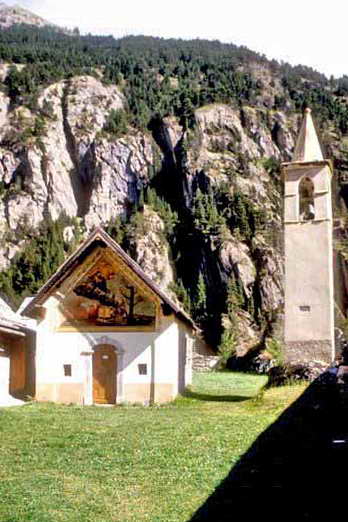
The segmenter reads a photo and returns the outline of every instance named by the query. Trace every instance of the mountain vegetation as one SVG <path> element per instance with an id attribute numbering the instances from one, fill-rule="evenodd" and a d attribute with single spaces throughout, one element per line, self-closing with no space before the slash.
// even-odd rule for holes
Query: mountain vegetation
<path id="1" fill-rule="evenodd" d="M 348 77 L 329 79 L 311 68 L 277 63 L 246 48 L 214 41 L 195 40 L 189 41 L 138 36 L 116 39 L 111 36 L 68 34 L 53 28 L 22 24 L 10 26 L 0 32 L 0 62 L 7 65 L 0 91 L 8 101 L 8 126 L 1 134 L 0 149 L 22 161 L 11 176 L 1 180 L 1 195 L 6 206 L 25 193 L 35 199 L 29 156 L 33 151 L 41 157 L 41 172 L 47 177 L 49 156 L 45 139 L 61 116 L 72 169 L 68 175 L 78 177 L 80 185 L 74 192 L 85 198 L 76 211 L 52 213 L 36 228 L 11 225 L 8 211 L 3 243 L 9 238 L 16 244 L 16 252 L 0 275 L 1 291 L 17 303 L 24 296 L 36 291 L 69 252 L 75 243 L 64 238 L 64 229 L 72 227 L 75 242 L 90 228 L 87 218 L 92 207 L 90 198 L 100 185 L 103 171 L 96 151 L 114 147 L 125 147 L 139 139 L 147 151 L 145 174 L 135 182 L 125 203 L 119 204 L 120 211 L 112 216 L 98 214 L 98 219 L 118 242 L 137 260 L 138 240 L 152 230 L 144 216 L 147 208 L 156 214 L 163 225 L 159 235 L 174 268 L 175 276 L 169 287 L 202 328 L 206 338 L 215 348 L 232 337 L 235 350 L 237 335 L 250 331 L 247 346 L 256 345 L 273 335 L 282 306 L 281 289 L 281 195 L 280 162 L 289 159 L 301 112 L 307 106 L 311 106 L 329 155 L 335 159 L 338 169 L 338 192 L 345 196 L 342 180 L 348 164 L 345 138 L 348 133 Z M 69 104 L 75 103 L 79 95 L 76 78 L 89 77 L 105 90 L 116 88 L 121 104 L 104 110 L 98 129 L 87 142 L 84 137 L 90 131 L 89 110 L 97 110 L 100 100 L 86 108 L 74 131 L 69 120 Z M 62 101 L 61 114 L 54 105 L 54 97 L 59 90 Z M 344 213 L 343 201 L 336 199 L 337 209 Z M 118 196 L 110 191 L 109 199 Z"/>
<path id="2" fill-rule="evenodd" d="M 86 73 L 98 75 L 102 74 L 103 81 L 122 85 L 127 99 L 130 123 L 142 129 L 147 128 L 152 119 L 171 114 L 177 115 L 187 127 L 194 124 L 193 110 L 214 102 L 243 104 L 256 103 L 261 86 L 248 69 L 249 63 L 265 65 L 281 80 L 284 92 L 274 100 L 274 108 L 300 110 L 309 104 L 322 119 L 333 120 L 345 133 L 348 118 L 347 107 L 342 101 L 348 93 L 348 77 L 329 80 L 323 75 L 305 66 L 292 67 L 287 64 L 279 64 L 243 47 L 213 41 L 195 40 L 189 41 L 137 36 L 132 36 L 116 39 L 111 36 L 77 36 L 55 31 L 50 27 L 42 28 L 23 24 L 13 26 L 0 33 L 0 60 L 5 63 L 26 64 L 23 69 L 12 68 L 6 79 L 5 84 L 12 103 L 30 103 L 41 88 L 59 80 Z"/>

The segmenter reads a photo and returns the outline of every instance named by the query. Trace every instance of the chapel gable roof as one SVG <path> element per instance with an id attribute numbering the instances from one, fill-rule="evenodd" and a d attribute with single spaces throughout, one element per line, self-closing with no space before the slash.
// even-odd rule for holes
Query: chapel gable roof
<path id="1" fill-rule="evenodd" d="M 97 227 L 80 246 L 58 269 L 41 288 L 36 296 L 21 310 L 21 314 L 25 316 L 29 316 L 36 306 L 41 306 L 46 300 L 63 282 L 86 258 L 97 247 L 108 248 L 115 253 L 122 262 L 136 274 L 161 301 L 167 308 L 181 320 L 194 329 L 198 329 L 197 328 L 190 316 L 185 312 L 162 290 L 148 277 L 142 269 L 101 227 Z"/>

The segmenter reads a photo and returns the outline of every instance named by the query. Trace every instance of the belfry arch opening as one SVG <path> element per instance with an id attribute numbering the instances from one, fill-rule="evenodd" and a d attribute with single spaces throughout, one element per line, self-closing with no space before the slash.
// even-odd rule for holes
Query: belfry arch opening
<path id="1" fill-rule="evenodd" d="M 299 215 L 301 221 L 309 221 L 315 218 L 314 193 L 314 185 L 312 181 L 309 177 L 305 177 L 300 180 L 299 186 Z"/>

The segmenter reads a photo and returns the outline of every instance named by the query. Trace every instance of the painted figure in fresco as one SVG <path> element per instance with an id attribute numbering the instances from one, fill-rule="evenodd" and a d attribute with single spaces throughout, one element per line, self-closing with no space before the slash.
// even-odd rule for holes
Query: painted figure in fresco
<path id="1" fill-rule="evenodd" d="M 96 322 L 98 324 L 127 324 L 127 313 L 123 299 L 117 299 L 115 295 L 108 289 L 107 278 L 99 271 L 92 276 L 88 277 L 86 281 L 77 286 L 74 290 L 74 294 L 88 298 L 99 302 L 99 306 L 97 307 Z"/>
<path id="2" fill-rule="evenodd" d="M 100 325 L 112 325 L 116 326 L 129 325 L 148 325 L 154 322 L 155 312 L 153 304 L 146 302 L 143 296 L 139 295 L 135 287 L 127 283 L 124 279 L 113 272 L 109 272 L 106 276 L 102 271 L 97 271 L 90 275 L 73 290 L 75 295 L 86 298 L 93 301 L 88 309 L 86 318 Z M 140 306 L 139 313 L 136 313 L 136 308 Z"/>

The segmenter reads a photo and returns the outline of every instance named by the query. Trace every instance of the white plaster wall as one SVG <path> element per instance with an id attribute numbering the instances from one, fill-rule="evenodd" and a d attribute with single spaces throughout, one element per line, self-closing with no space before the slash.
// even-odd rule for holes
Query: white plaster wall
<path id="1" fill-rule="evenodd" d="M 2 396 L 3 397 L 7 397 L 9 393 L 9 386 L 10 366 L 10 358 L 2 353 L 0 353 L 0 400 Z"/>
<path id="2" fill-rule="evenodd" d="M 169 383 L 173 384 L 174 388 L 173 392 L 176 396 L 178 392 L 179 350 L 178 352 L 179 342 L 179 331 L 176 322 L 171 322 L 158 336 L 155 341 L 155 369 L 154 367 L 155 382 L 164 384 Z"/>
<path id="3" fill-rule="evenodd" d="M 285 222 L 293 222 L 298 221 L 298 214 L 299 200 L 298 195 L 293 195 L 289 196 L 286 196 L 284 202 L 284 216 Z"/>
<path id="4" fill-rule="evenodd" d="M 187 342 L 186 347 L 186 354 L 185 375 L 185 387 L 192 384 L 192 375 L 193 355 L 194 341 L 193 337 L 189 334 L 187 334 L 186 341 Z"/>
<path id="5" fill-rule="evenodd" d="M 142 363 L 151 365 L 151 346 L 156 336 L 154 333 L 125 333 L 113 332 L 89 333 L 85 332 L 81 333 L 77 332 L 53 332 L 40 328 L 38 332 L 37 340 L 36 363 L 37 381 L 46 383 L 55 382 L 83 382 L 85 375 L 83 361 L 81 354 L 84 352 L 91 352 L 94 345 L 100 343 L 106 337 L 114 341 L 118 347 L 124 350 L 124 366 L 123 373 L 129 382 L 144 382 L 144 378 L 149 376 L 138 376 L 138 371 L 137 364 Z M 63 364 L 72 364 L 72 377 L 64 377 Z"/>
<path id="6" fill-rule="evenodd" d="M 333 314 L 334 307 L 333 294 L 332 225 L 331 221 L 315 222 L 310 222 L 286 225 L 285 236 L 285 250 L 286 254 L 285 267 L 286 286 L 285 291 L 285 341 L 331 340 L 333 336 L 334 319 Z M 301 310 L 300 306 L 310 306 L 310 311 Z"/>
<path id="7" fill-rule="evenodd" d="M 37 331 L 36 360 L 36 377 L 37 383 L 60 383 L 67 382 L 74 383 L 83 382 L 84 376 L 84 370 L 81 356 L 81 352 L 85 350 L 90 351 L 90 346 L 76 333 L 67 333 L 61 334 L 56 332 L 52 332 L 40 326 Z M 72 377 L 64 377 L 64 364 L 72 364 Z"/>
<path id="8" fill-rule="evenodd" d="M 71 383 L 83 383 L 85 387 L 85 404 L 91 403 L 91 361 L 91 354 L 95 345 L 106 342 L 105 338 L 115 343 L 118 350 L 122 353 L 122 367 L 117 370 L 122 372 L 122 384 L 149 384 L 154 376 L 154 383 L 172 384 L 175 396 L 178 392 L 179 336 L 179 328 L 172 317 L 162 319 L 161 332 L 102 332 L 98 333 L 76 332 L 60 332 L 52 331 L 49 319 L 44 320 L 37 330 L 36 369 L 36 379 L 38 384 Z M 64 364 L 72 364 L 72 377 L 64 377 Z M 147 364 L 147 375 L 140 375 L 138 365 Z M 118 356 L 118 364 L 121 359 Z M 121 399 L 127 400 L 126 396 Z"/>
<path id="9" fill-rule="evenodd" d="M 321 193 L 323 194 L 319 194 L 315 195 L 314 201 L 315 207 L 315 219 L 331 219 L 332 215 L 331 204 L 331 198 L 330 196 L 329 198 L 327 193 Z"/>

